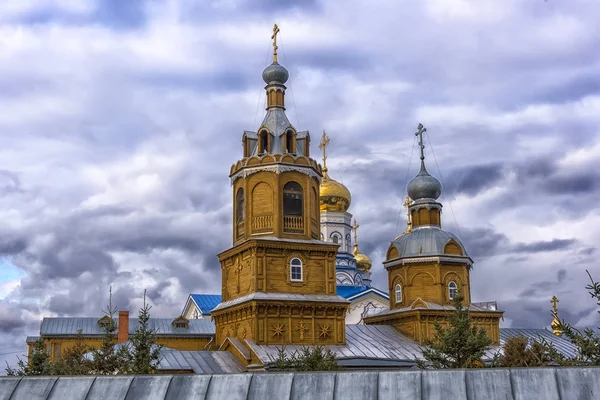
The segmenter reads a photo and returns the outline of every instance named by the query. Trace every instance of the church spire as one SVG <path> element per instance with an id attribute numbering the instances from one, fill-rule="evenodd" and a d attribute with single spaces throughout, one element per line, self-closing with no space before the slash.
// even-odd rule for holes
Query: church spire
<path id="1" fill-rule="evenodd" d="M 273 63 L 264 69 L 262 75 L 263 79 L 267 85 L 265 88 L 267 93 L 267 110 L 275 108 L 285 109 L 284 100 L 284 96 L 286 87 L 284 85 L 289 78 L 289 73 L 286 68 L 279 64 L 277 60 L 277 52 L 278 48 L 277 41 L 277 34 L 281 31 L 276 23 L 273 29 L 273 33 L 271 37 L 273 40 Z"/>
<path id="2" fill-rule="evenodd" d="M 427 131 L 423 125 L 419 123 L 417 132 L 414 134 L 419 137 L 419 141 L 421 164 L 421 168 L 417 176 L 408 183 L 407 190 L 409 197 L 415 201 L 423 199 L 430 199 L 434 201 L 440 196 L 442 189 L 441 183 L 434 177 L 429 174 L 426 169 L 424 160 L 425 160 L 424 152 L 423 133 Z"/>

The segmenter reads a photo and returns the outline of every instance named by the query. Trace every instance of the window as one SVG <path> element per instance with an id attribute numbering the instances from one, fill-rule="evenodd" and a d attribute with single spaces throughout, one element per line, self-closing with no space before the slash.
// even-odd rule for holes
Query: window
<path id="1" fill-rule="evenodd" d="M 237 192 L 236 199 L 236 222 L 240 222 L 244 220 L 244 190 L 240 187 Z"/>
<path id="2" fill-rule="evenodd" d="M 351 241 L 350 235 L 348 233 L 345 238 L 345 251 L 349 253 L 350 253 Z"/>
<path id="3" fill-rule="evenodd" d="M 453 300 L 457 293 L 458 289 L 457 285 L 454 281 L 450 281 L 448 284 L 448 296 L 450 300 Z"/>
<path id="4" fill-rule="evenodd" d="M 395 287 L 395 302 L 397 303 L 401 303 L 402 301 L 402 288 L 401 284 L 397 284 Z"/>
<path id="5" fill-rule="evenodd" d="M 54 356 L 55 358 L 59 356 L 60 354 L 60 345 L 59 343 L 55 343 L 54 346 Z"/>
<path id="6" fill-rule="evenodd" d="M 302 281 L 302 264 L 301 260 L 297 258 L 293 258 L 290 262 L 290 275 L 291 281 Z"/>
<path id="7" fill-rule="evenodd" d="M 294 143 L 293 144 L 294 135 L 293 131 L 288 131 L 286 132 L 285 141 L 286 153 L 288 153 L 295 154 Z"/>
<path id="8" fill-rule="evenodd" d="M 335 244 L 339 244 L 339 239 L 337 235 L 334 235 L 332 238 L 333 243 Z"/>
<path id="9" fill-rule="evenodd" d="M 303 192 L 302 188 L 298 183 L 294 182 L 288 182 L 283 189 L 283 211 L 284 215 L 301 216 L 303 215 Z"/>
<path id="10" fill-rule="evenodd" d="M 269 136 L 268 132 L 264 131 L 262 131 L 259 136 L 259 148 L 258 152 L 260 156 L 261 155 L 269 152 Z"/>

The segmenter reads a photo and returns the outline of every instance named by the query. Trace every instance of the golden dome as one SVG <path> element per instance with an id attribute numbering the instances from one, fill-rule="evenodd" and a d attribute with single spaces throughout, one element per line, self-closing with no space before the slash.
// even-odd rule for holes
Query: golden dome
<path id="1" fill-rule="evenodd" d="M 366 272 L 370 271 L 372 264 L 371 258 L 362 253 L 358 252 L 354 255 L 354 256 L 356 263 L 357 266 L 359 270 Z"/>
<path id="2" fill-rule="evenodd" d="M 320 211 L 339 211 L 346 212 L 350 206 L 351 200 L 351 195 L 348 189 L 342 184 L 329 177 L 327 173 L 327 168 L 323 168 L 323 178 L 320 187 Z"/>

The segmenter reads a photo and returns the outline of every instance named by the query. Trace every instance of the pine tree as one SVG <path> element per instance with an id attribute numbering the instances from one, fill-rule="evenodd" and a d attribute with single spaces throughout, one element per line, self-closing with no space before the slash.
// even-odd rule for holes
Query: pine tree
<path id="1" fill-rule="evenodd" d="M 150 374 L 156 369 L 160 361 L 159 354 L 162 346 L 156 346 L 155 333 L 155 329 L 149 328 L 150 311 L 151 306 L 146 303 L 146 291 L 144 291 L 144 305 L 140 310 L 138 316 L 139 325 L 134 333 L 129 337 L 132 345 L 132 362 L 131 371 L 135 374 Z"/>
<path id="2" fill-rule="evenodd" d="M 305 346 L 288 356 L 283 345 L 278 351 L 278 355 L 276 359 L 271 358 L 274 370 L 289 371 L 333 371 L 339 369 L 335 355 L 330 349 L 318 345 L 310 347 Z"/>
<path id="3" fill-rule="evenodd" d="M 114 318 L 117 308 L 112 306 L 112 290 L 110 290 L 109 303 L 105 312 L 106 318 L 103 318 L 101 327 L 103 332 L 101 345 L 100 348 L 92 350 L 92 373 L 102 375 L 111 375 L 127 373 L 130 371 L 131 359 L 131 355 L 127 345 L 123 345 L 117 346 L 117 332 L 118 328 Z"/>
<path id="4" fill-rule="evenodd" d="M 562 334 L 574 344 L 578 352 L 577 356 L 566 361 L 572 365 L 587 365 L 600 366 L 600 337 L 592 328 L 587 328 L 582 331 L 574 328 L 564 320 L 561 320 L 558 329 L 562 331 Z M 600 306 L 600 282 L 595 282 L 590 273 L 586 270 L 591 282 L 586 287 L 591 297 L 597 300 L 597 305 Z M 600 315 L 600 310 L 597 311 Z"/>
<path id="5" fill-rule="evenodd" d="M 35 376 L 51 374 L 52 366 L 50 362 L 50 356 L 46 350 L 46 346 L 44 342 L 43 338 L 38 338 L 32 347 L 32 349 L 27 362 L 26 362 L 19 358 L 18 363 L 16 368 L 12 368 L 7 364 L 6 373 L 10 376 L 20 376 L 31 375 Z"/>
<path id="6" fill-rule="evenodd" d="M 475 327 L 469 314 L 468 308 L 462 306 L 463 297 L 458 291 L 452 300 L 456 311 L 448 317 L 448 328 L 443 328 L 439 323 L 435 323 L 435 334 L 433 338 L 425 340 L 422 349 L 422 354 L 426 361 L 417 360 L 417 365 L 421 368 L 428 366 L 435 368 L 471 368 L 482 365 L 482 357 L 491 344 L 491 340 L 484 329 Z"/>
<path id="7" fill-rule="evenodd" d="M 565 361 L 565 357 L 559 354 L 551 343 L 540 337 L 536 340 L 527 338 L 522 336 L 508 338 L 502 347 L 502 354 L 498 354 L 492 366 L 497 367 L 535 367 L 553 365 L 563 365 Z"/>
<path id="8" fill-rule="evenodd" d="M 52 369 L 53 375 L 86 375 L 91 373 L 92 367 L 92 361 L 86 357 L 86 354 L 93 350 L 90 346 L 86 344 L 82 334 L 82 330 L 79 329 L 75 339 L 75 343 L 73 347 L 66 349 L 54 363 Z"/>

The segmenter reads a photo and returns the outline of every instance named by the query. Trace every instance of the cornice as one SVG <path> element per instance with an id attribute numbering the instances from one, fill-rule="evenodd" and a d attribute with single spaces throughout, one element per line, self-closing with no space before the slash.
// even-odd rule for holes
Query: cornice
<path id="1" fill-rule="evenodd" d="M 466 264 L 470 268 L 472 268 L 473 262 L 470 257 L 458 256 L 426 256 L 422 257 L 399 258 L 383 262 L 385 268 L 389 270 L 391 268 L 399 265 L 403 265 L 425 263 L 445 263 Z"/>
<path id="2" fill-rule="evenodd" d="M 318 252 L 325 253 L 332 253 L 337 254 L 338 250 L 338 245 L 320 241 L 306 241 L 279 239 L 272 240 L 265 238 L 250 238 L 216 255 L 220 261 L 231 256 L 254 248 L 269 249 L 281 249 Z"/>
<path id="3" fill-rule="evenodd" d="M 239 170 L 230 176 L 231 184 L 232 186 L 238 178 L 244 178 L 258 172 L 272 172 L 278 175 L 285 172 L 297 172 L 305 174 L 312 178 L 316 178 L 320 184 L 322 176 L 309 165 L 288 164 L 280 163 L 274 163 L 272 164 L 264 164 L 243 167 Z"/>

